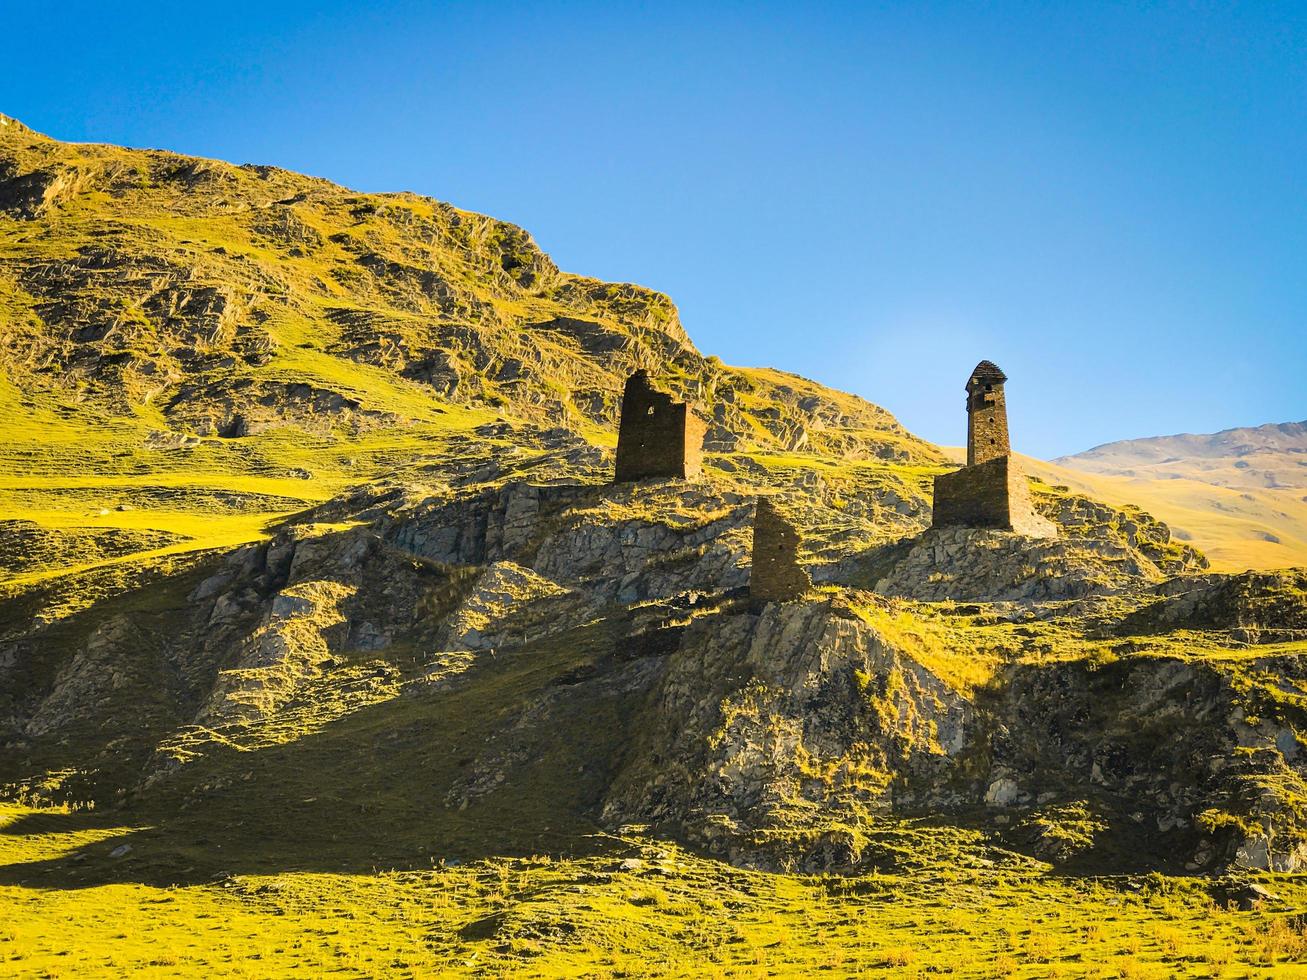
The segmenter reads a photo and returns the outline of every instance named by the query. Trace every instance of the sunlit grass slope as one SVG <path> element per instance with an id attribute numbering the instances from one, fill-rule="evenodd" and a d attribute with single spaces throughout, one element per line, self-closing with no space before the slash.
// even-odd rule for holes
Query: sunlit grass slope
<path id="1" fill-rule="evenodd" d="M 961 864 L 908 874 L 835 877 L 764 874 L 737 869 L 634 834 L 596 837 L 587 853 L 415 860 L 411 869 L 218 872 L 198 883 L 185 865 L 188 853 L 219 853 L 241 843 L 233 834 L 184 843 L 111 819 L 0 807 L 0 902 L 7 912 L 0 926 L 0 970 L 11 975 L 65 977 L 206 975 L 211 976 L 725 976 L 858 975 L 992 977 L 1292 977 L 1300 975 L 1307 942 L 1289 917 L 1220 908 L 1200 882 L 1152 877 L 1104 880 L 1065 878 L 1027 867 L 967 868 L 967 841 L 958 842 Z M 1307 903 L 1307 881 L 1278 879 L 1273 887 L 1291 907 Z M 149 881 L 135 880 L 129 869 L 145 863 Z"/>
<path id="2" fill-rule="evenodd" d="M 0 521 L 28 521 L 50 531 L 156 531 L 174 535 L 175 542 L 136 554 L 142 559 L 194 550 L 230 547 L 262 537 L 269 522 L 327 499 L 348 487 L 434 459 L 449 447 L 449 439 L 497 418 L 492 410 L 436 405 L 430 398 L 414 391 L 407 425 L 350 435 L 283 430 L 269 431 L 256 441 L 194 436 L 172 441 L 158 419 L 134 416 L 88 419 L 59 412 L 49 396 L 20 397 L 14 384 L 0 383 L 0 415 L 10 421 L 0 442 Z M 78 550 L 40 570 L 18 572 L 14 554 L 0 564 L 0 580 L 31 581 L 112 561 L 135 561 L 132 553 L 106 558 L 80 542 Z M 355 381 L 366 401 L 385 402 L 362 376 Z"/>
<path id="3" fill-rule="evenodd" d="M 1116 442 L 1054 461 L 1065 477 L 1060 480 L 1111 500 L 1128 493 L 1206 550 L 1219 569 L 1270 568 L 1307 564 L 1307 422 L 1291 422 L 1228 430 L 1211 434 L 1186 434 Z"/>
<path id="4" fill-rule="evenodd" d="M 1133 503 L 1169 524 L 1176 537 L 1199 548 L 1209 557 L 1215 570 L 1271 569 L 1307 565 L 1307 500 L 1302 489 L 1243 489 L 1222 487 L 1196 480 L 1136 478 L 1092 474 L 1031 460 L 1030 471 L 1050 483 L 1061 484 L 1116 506 Z"/>

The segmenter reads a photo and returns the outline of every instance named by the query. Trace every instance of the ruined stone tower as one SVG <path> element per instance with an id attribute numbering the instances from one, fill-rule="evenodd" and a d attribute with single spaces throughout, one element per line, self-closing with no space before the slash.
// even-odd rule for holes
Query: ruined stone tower
<path id="1" fill-rule="evenodd" d="M 617 449 L 615 482 L 631 482 L 644 479 L 665 478 L 696 479 L 701 471 L 702 446 L 707 426 L 694 414 L 692 404 L 673 401 L 671 396 L 653 387 L 645 370 L 638 370 L 627 379 L 622 400 Z"/>
<path id="2" fill-rule="evenodd" d="M 757 502 L 753 526 L 752 559 L 749 582 L 750 609 L 758 611 L 769 602 L 782 602 L 800 598 L 813 587 L 810 576 L 798 562 L 800 539 L 797 530 L 777 511 L 770 498 L 760 497 Z"/>
<path id="3" fill-rule="evenodd" d="M 1017 460 L 1011 456 L 1004 391 L 1005 374 L 993 363 L 986 360 L 979 363 L 967 382 L 968 440 L 966 466 L 959 470 L 937 476 L 934 483 L 933 527 L 957 526 L 1009 530 L 1032 537 L 1057 537 L 1057 527 L 1034 510 L 1027 478 Z"/>
<path id="4" fill-rule="evenodd" d="M 992 361 L 982 360 L 973 371 L 966 385 L 968 421 L 967 465 L 975 465 L 1010 453 L 1010 448 L 1004 389 L 1006 376 Z"/>

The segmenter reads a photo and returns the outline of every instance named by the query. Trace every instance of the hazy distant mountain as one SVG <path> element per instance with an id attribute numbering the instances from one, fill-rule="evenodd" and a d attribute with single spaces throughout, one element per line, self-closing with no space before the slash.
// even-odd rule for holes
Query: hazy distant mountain
<path id="1" fill-rule="evenodd" d="M 1218 568 L 1269 568 L 1307 564 L 1307 421 L 1231 429 L 1212 434 L 1183 434 L 1113 442 L 1047 463 L 1032 463 L 1031 472 L 1113 503 L 1134 502 L 1165 520 L 1179 539 L 1200 542 Z"/>
<path id="2" fill-rule="evenodd" d="M 1058 464 L 1089 472 L 1116 476 L 1196 479 L 1220 486 L 1251 488 L 1307 488 L 1307 421 L 1228 429 L 1214 434 L 1184 434 L 1118 441 L 1102 445 L 1084 452 L 1054 460 Z"/>

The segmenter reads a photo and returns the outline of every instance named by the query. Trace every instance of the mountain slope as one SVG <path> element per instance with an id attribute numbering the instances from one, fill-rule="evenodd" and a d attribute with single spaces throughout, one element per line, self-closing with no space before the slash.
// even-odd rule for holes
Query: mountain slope
<path id="1" fill-rule="evenodd" d="M 4 364 L 0 555 L 0 961 L 20 972 L 530 976 L 941 972 L 973 977 L 1093 970 L 1123 976 L 1175 973 L 1175 963 L 1272 968 L 1307 958 L 1303 924 L 1281 913 L 1305 893 L 1295 877 L 1258 890 L 1247 876 L 1307 868 L 1307 572 L 1222 576 L 1148 513 L 1035 481 L 1033 502 L 1061 531 L 1055 541 L 971 528 L 930 529 L 930 481 L 950 464 L 875 406 L 773 369 L 731 369 L 695 352 L 664 296 L 560 273 L 517 228 L 409 195 L 359 195 L 307 177 L 142 151 L 57 144 L 10 123 L 0 129 L 0 271 Z M 638 364 L 675 392 L 700 397 L 710 427 L 703 479 L 612 484 L 614 407 L 624 374 Z M 793 523 L 814 588 L 788 602 L 751 603 L 752 519 L 761 494 Z"/>
<path id="2" fill-rule="evenodd" d="M 1307 421 L 1231 429 L 1206 435 L 1186 434 L 1111 442 L 1077 454 L 1054 459 L 1056 464 L 1090 472 L 1121 476 L 1195 480 L 1232 488 L 1307 488 Z"/>
<path id="3" fill-rule="evenodd" d="M 1274 568 L 1307 563 L 1307 421 L 1232 429 L 1209 435 L 1190 434 L 1115 442 L 1045 464 L 1035 464 L 1034 470 L 1051 482 L 1064 483 L 1113 503 L 1135 502 L 1167 521 L 1182 539 L 1200 544 L 1218 568 Z"/>
<path id="4" fill-rule="evenodd" d="M 0 410 L 7 422 L 0 458 L 0 518 L 24 522 L 6 535 L 17 550 L 33 525 L 52 533 L 71 528 L 172 535 L 162 553 L 253 539 L 266 520 L 323 500 L 344 487 L 459 453 L 514 450 L 532 440 L 541 451 L 610 446 L 621 382 L 637 366 L 654 367 L 662 385 L 712 404 L 708 449 L 784 452 L 808 446 L 839 457 L 931 463 L 940 457 L 879 407 L 779 372 L 730 369 L 697 353 L 667 297 L 635 285 L 609 284 L 560 272 L 520 228 L 411 194 L 366 195 L 271 167 L 237 166 L 161 152 L 56 142 L 0 116 Z"/>

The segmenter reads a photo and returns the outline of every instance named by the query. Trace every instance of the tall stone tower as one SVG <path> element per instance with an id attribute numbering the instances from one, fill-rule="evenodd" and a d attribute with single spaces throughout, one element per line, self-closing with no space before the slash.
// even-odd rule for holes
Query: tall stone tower
<path id="1" fill-rule="evenodd" d="M 1004 384 L 1007 379 L 999 367 L 989 360 L 982 360 L 973 371 L 966 385 L 968 420 L 967 465 L 973 466 L 1011 453 L 1004 391 Z"/>
<path id="2" fill-rule="evenodd" d="M 1033 504 L 1026 475 L 1011 453 L 1004 391 L 1005 375 L 993 362 L 986 360 L 979 363 L 967 381 L 968 440 L 967 465 L 959 470 L 935 476 L 932 527 L 988 528 L 1011 531 L 1031 537 L 1049 538 L 1057 536 L 1057 526 L 1037 512 Z"/>

